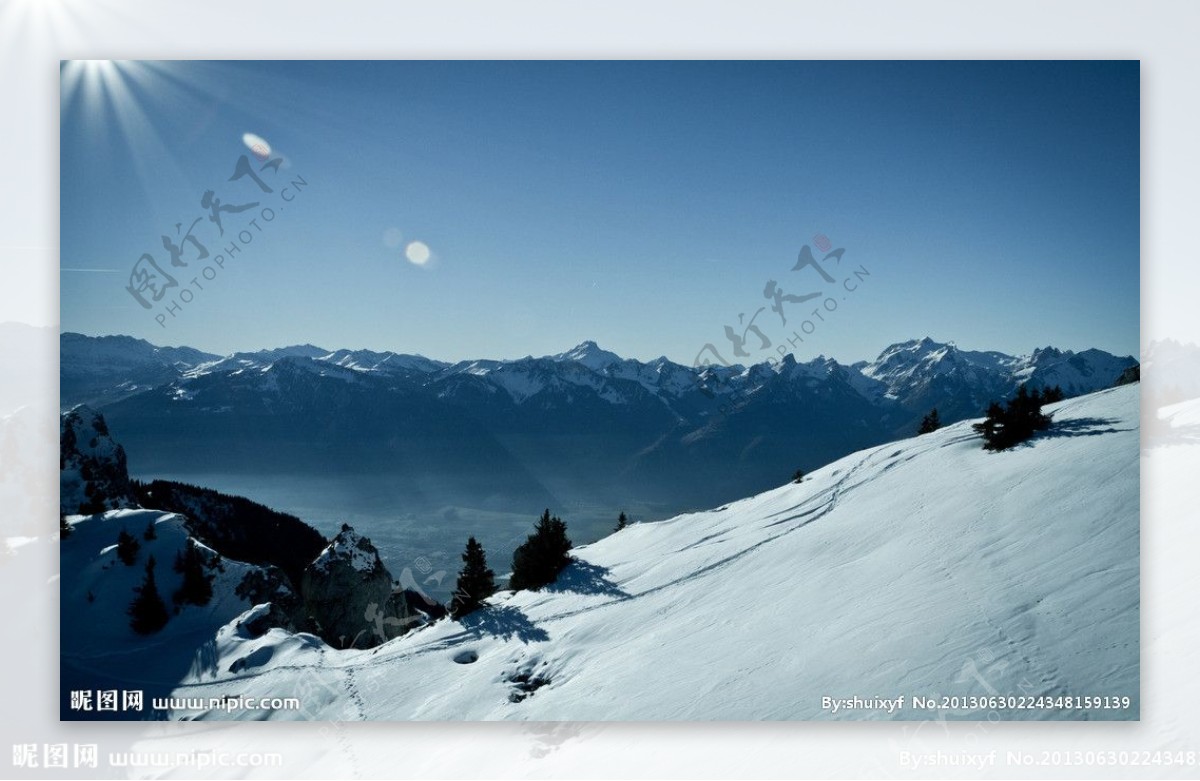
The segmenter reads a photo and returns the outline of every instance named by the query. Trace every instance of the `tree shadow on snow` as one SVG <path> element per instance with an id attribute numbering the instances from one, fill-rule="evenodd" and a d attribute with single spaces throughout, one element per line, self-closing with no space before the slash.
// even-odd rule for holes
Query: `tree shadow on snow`
<path id="1" fill-rule="evenodd" d="M 1061 421 L 1053 421 L 1049 429 L 1037 433 L 1033 439 L 1090 436 L 1096 436 L 1137 430 L 1136 427 L 1119 429 L 1114 427 L 1118 420 L 1110 418 L 1077 418 Z"/>
<path id="2" fill-rule="evenodd" d="M 461 625 L 469 632 L 479 638 L 489 635 L 503 639 L 515 638 L 525 643 L 549 641 L 549 634 L 543 629 L 535 624 L 519 609 L 510 605 L 495 605 L 482 608 L 460 619 Z"/>
<path id="3" fill-rule="evenodd" d="M 630 598 L 628 594 L 609 578 L 610 569 L 585 561 L 575 559 L 559 574 L 555 582 L 545 587 L 544 591 L 557 592 L 564 592 L 587 595 L 599 595 L 617 598 Z"/>

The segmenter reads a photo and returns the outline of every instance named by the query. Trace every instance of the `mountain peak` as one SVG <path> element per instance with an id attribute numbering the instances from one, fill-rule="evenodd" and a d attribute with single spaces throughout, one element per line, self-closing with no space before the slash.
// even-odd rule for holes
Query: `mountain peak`
<path id="1" fill-rule="evenodd" d="M 1040 360 L 1053 359 L 1063 357 L 1064 352 L 1050 345 L 1043 348 L 1036 348 L 1032 354 L 1032 359 L 1036 362 Z"/>
<path id="2" fill-rule="evenodd" d="M 597 354 L 606 352 L 594 340 L 585 340 L 576 346 L 566 354 L 570 355 L 587 354 Z"/>
<path id="3" fill-rule="evenodd" d="M 587 340 L 568 351 L 552 356 L 553 360 L 560 362 L 569 361 L 575 361 L 591 369 L 599 369 L 622 362 L 622 358 L 616 354 L 601 348 L 595 341 Z"/>
<path id="4" fill-rule="evenodd" d="M 299 345 L 291 345 L 263 352 L 273 353 L 280 356 L 314 358 L 320 358 L 330 354 L 330 351 L 309 343 Z"/>
<path id="5" fill-rule="evenodd" d="M 931 355 L 941 350 L 954 350 L 953 345 L 938 342 L 927 336 L 920 339 L 914 339 L 893 344 L 884 349 L 874 362 L 872 366 L 897 366 L 901 364 L 907 365 L 927 359 Z"/>

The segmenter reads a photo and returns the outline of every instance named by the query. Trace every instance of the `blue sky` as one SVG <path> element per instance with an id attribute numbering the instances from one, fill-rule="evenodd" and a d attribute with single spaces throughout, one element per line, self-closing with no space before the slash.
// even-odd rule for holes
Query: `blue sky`
<path id="1" fill-rule="evenodd" d="M 889 343 L 927 335 L 968 348 L 1023 353 L 1044 345 L 1137 354 L 1139 339 L 1139 68 L 1137 62 L 178 62 L 64 65 L 61 123 L 61 327 L 90 334 L 120 333 L 222 353 L 297 343 L 416 352 L 443 359 L 553 354 L 589 338 L 624 356 L 692 361 L 707 342 L 732 360 L 725 325 L 741 334 L 752 317 L 772 346 L 749 334 L 743 363 L 765 359 L 808 321 L 797 359 L 827 354 L 846 362 L 872 357 Z M 193 230 L 209 259 L 184 242 L 186 268 L 169 265 L 160 236 L 177 237 L 206 212 L 200 198 L 210 188 L 227 205 L 259 202 L 255 209 L 222 215 L 225 237 L 205 218 Z M 124 289 L 141 254 L 149 253 L 179 284 L 146 310 Z M 258 172 L 271 193 L 263 193 L 247 178 L 227 182 L 240 155 L 260 167 L 243 138 L 249 132 L 267 141 L 281 167 Z M 793 271 L 800 249 L 820 233 L 845 251 L 840 262 L 824 261 L 833 285 L 810 268 Z M 256 232 L 210 279 L 201 273 L 242 229 Z M 819 295 L 774 312 L 763 290 L 770 279 L 789 296 Z M 861 265 L 871 273 L 849 292 L 840 283 Z M 269 224 L 247 225 L 264 206 L 278 210 Z M 197 279 L 174 317 L 164 312 Z"/>

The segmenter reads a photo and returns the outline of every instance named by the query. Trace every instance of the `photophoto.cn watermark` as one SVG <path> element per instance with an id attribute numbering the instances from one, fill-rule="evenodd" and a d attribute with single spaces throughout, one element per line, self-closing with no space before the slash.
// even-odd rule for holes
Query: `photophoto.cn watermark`
<path id="1" fill-rule="evenodd" d="M 703 374 L 706 368 L 716 366 L 731 368 L 738 365 L 725 357 L 750 359 L 753 364 L 764 362 L 775 368 L 792 350 L 804 344 L 834 321 L 842 303 L 860 290 L 872 273 L 861 263 L 855 269 L 843 264 L 846 248 L 834 248 L 831 240 L 824 233 L 813 236 L 813 245 L 804 244 L 791 272 L 813 271 L 821 279 L 820 287 L 813 289 L 806 286 L 815 283 L 806 281 L 803 292 L 791 292 L 777 279 L 768 279 L 763 286 L 762 297 L 769 303 L 758 307 L 747 319 L 746 312 L 739 313 L 737 325 L 724 324 L 724 334 L 729 345 L 721 349 L 711 342 L 705 344 L 696 355 L 692 366 L 702 372 L 702 392 L 713 400 L 722 393 L 721 385 L 726 381 L 720 374 Z M 717 414 L 724 415 L 741 405 L 746 399 L 747 390 L 729 387 Z"/>
<path id="2" fill-rule="evenodd" d="M 287 206 L 298 197 L 309 184 L 302 175 L 281 173 L 283 157 L 271 157 L 266 147 L 255 147 L 253 161 L 245 153 L 238 157 L 232 173 L 220 191 L 208 189 L 199 198 L 200 213 L 174 226 L 174 232 L 161 234 L 162 250 L 157 253 L 145 252 L 133 264 L 125 290 L 139 306 L 152 314 L 158 325 L 163 329 L 206 290 L 206 283 L 213 283 L 229 262 L 243 260 L 243 253 L 252 254 L 251 245 L 272 228 Z"/>

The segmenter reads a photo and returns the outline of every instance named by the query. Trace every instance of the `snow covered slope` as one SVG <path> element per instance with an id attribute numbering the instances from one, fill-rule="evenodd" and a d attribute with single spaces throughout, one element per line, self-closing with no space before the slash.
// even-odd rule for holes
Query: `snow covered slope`
<path id="1" fill-rule="evenodd" d="M 111 688 L 142 689 L 148 709 L 151 697 L 164 696 L 182 676 L 200 674 L 216 661 L 211 649 L 214 633 L 251 608 L 253 603 L 237 593 L 247 575 L 261 568 L 226 558 L 211 572 L 213 597 L 204 607 L 189 605 L 172 610 L 172 594 L 181 586 L 182 576 L 173 569 L 175 558 L 184 548 L 189 537 L 184 516 L 155 510 L 122 509 L 91 515 L 70 515 L 71 535 L 61 541 L 60 633 L 62 716 L 66 718 L 94 718 L 105 714 L 72 712 L 68 707 L 69 691 Z M 172 615 L 164 628 L 155 634 L 140 637 L 131 630 L 126 612 L 144 578 L 149 557 L 154 557 L 157 588 Z M 139 547 L 133 565 L 124 565 L 117 556 L 117 537 L 122 528 L 136 538 Z M 112 714 L 111 718 L 150 718 L 148 711 Z M 213 561 L 217 553 L 197 542 L 205 561 Z M 151 540 L 145 537 L 149 528 L 155 530 Z M 304 636 L 319 646 L 319 639 Z"/>
<path id="2" fill-rule="evenodd" d="M 300 712 L 174 714 L 178 717 L 368 719 L 752 719 L 985 718 L 983 710 L 913 711 L 912 695 L 1128 695 L 1132 707 L 1121 710 L 1005 710 L 1000 718 L 1135 719 L 1139 709 L 1139 492 L 1138 385 L 1134 384 L 1051 405 L 1055 427 L 1030 443 L 1005 453 L 986 453 L 965 421 L 928 435 L 855 453 L 786 486 L 710 511 L 637 525 L 574 552 L 578 559 L 544 592 L 499 593 L 485 609 L 456 622 L 447 619 L 368 651 L 324 652 L 277 630 L 253 639 L 223 629 L 215 644 L 216 662 L 185 678 L 175 696 L 300 696 Z M 903 710 L 826 710 L 821 698 L 907 696 Z"/>

